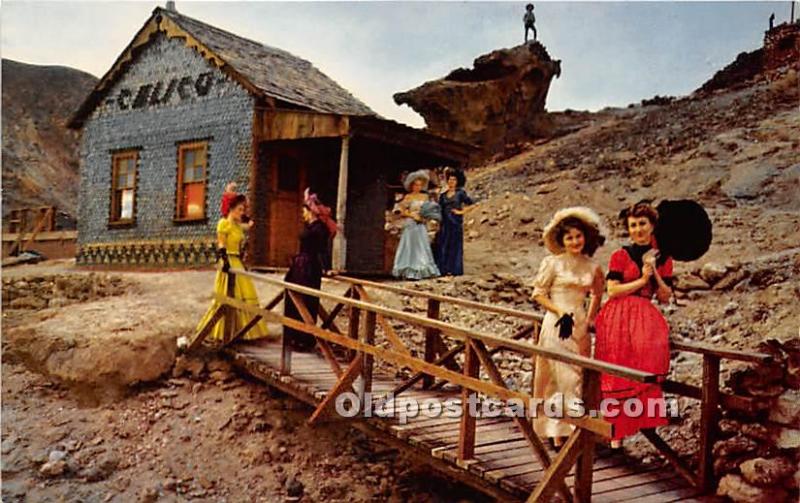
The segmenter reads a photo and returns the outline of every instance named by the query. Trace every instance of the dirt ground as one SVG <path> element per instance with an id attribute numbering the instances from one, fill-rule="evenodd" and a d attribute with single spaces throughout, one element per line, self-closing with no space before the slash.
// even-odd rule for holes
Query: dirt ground
<path id="1" fill-rule="evenodd" d="M 132 291 L 128 293 L 41 311 L 5 309 L 3 316 L 2 412 L 2 501 L 128 502 L 133 501 L 296 501 L 301 494 L 304 501 L 484 501 L 476 492 L 437 477 L 385 445 L 368 440 L 361 434 L 336 422 L 310 427 L 305 422 L 312 410 L 232 371 L 228 362 L 209 354 L 183 362 L 170 371 L 174 355 L 147 353 L 147 347 L 190 333 L 209 303 L 213 271 L 161 273 L 120 273 Z M 36 346 L 29 334 L 54 341 L 77 331 L 88 339 L 53 350 L 51 344 L 40 345 L 51 353 L 37 373 L 31 371 L 31 346 Z M 4 275 L 18 278 L 52 274 L 89 274 L 64 261 L 8 269 Z M 163 360 L 170 362 L 164 376 L 139 385 L 129 380 L 164 365 Z M 97 368 L 127 367 L 114 375 L 95 376 Z M 42 466 L 57 458 L 58 474 L 40 472 Z M 118 334 L 143 344 L 139 345 L 114 341 Z M 259 293 L 264 300 L 272 292 L 261 286 Z M 92 351 L 93 344 L 103 345 L 104 352 Z M 19 351 L 16 345 L 26 344 L 28 351 Z"/>

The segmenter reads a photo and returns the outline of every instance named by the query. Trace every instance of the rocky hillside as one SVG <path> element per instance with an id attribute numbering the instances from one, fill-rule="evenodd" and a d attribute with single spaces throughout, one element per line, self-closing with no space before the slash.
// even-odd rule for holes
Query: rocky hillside
<path id="1" fill-rule="evenodd" d="M 94 76 L 74 69 L 56 66 L 38 66 L 2 59 L 2 133 L 3 139 L 2 154 L 3 214 L 16 207 L 44 205 L 55 205 L 58 210 L 74 216 L 78 189 L 78 133 L 65 127 L 69 118 L 89 92 L 97 80 Z"/>

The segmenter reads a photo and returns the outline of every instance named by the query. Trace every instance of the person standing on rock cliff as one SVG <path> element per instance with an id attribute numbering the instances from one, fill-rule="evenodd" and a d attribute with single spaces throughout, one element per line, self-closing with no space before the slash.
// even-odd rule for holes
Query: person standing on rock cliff
<path id="1" fill-rule="evenodd" d="M 534 5 L 530 3 L 526 5 L 526 12 L 523 18 L 525 29 L 525 43 L 529 42 L 528 41 L 528 31 L 529 29 L 533 31 L 533 41 L 537 41 L 537 33 L 536 29 L 534 25 L 535 24 Z"/>

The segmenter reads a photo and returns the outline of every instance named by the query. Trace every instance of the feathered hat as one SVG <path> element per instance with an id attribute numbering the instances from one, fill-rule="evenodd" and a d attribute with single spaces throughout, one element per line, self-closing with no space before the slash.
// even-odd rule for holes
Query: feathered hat
<path id="1" fill-rule="evenodd" d="M 329 232 L 331 238 L 337 234 L 338 226 L 336 222 L 331 216 L 332 212 L 329 207 L 321 203 L 321 202 L 316 194 L 310 192 L 310 188 L 306 188 L 304 192 L 304 205 L 321 221 L 325 224 Z"/>
<path id="2" fill-rule="evenodd" d="M 553 254 L 559 254 L 564 252 L 564 245 L 557 240 L 557 229 L 560 222 L 569 217 L 573 217 L 578 219 L 588 226 L 596 230 L 600 239 L 600 245 L 604 241 L 606 233 L 600 218 L 596 212 L 587 207 L 569 207 L 558 210 L 544 228 L 543 239 L 545 247 Z"/>
<path id="3" fill-rule="evenodd" d="M 426 189 L 430 179 L 430 177 L 428 170 L 424 169 L 419 169 L 421 170 L 414 171 L 408 174 L 405 178 L 403 184 L 406 191 L 411 191 L 411 186 L 415 180 L 419 179 L 423 179 L 423 190 Z"/>

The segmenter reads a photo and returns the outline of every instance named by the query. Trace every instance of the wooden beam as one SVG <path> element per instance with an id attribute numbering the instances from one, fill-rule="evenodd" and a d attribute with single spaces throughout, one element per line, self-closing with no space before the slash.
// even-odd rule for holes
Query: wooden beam
<path id="1" fill-rule="evenodd" d="M 708 492 L 713 488 L 714 480 L 712 448 L 716 438 L 716 432 L 718 420 L 720 359 L 717 355 L 709 354 L 703 354 L 702 392 L 700 427 L 700 444 L 698 464 L 699 470 L 698 478 L 700 490 L 704 493 Z"/>
<path id="2" fill-rule="evenodd" d="M 260 321 L 262 320 L 262 316 L 258 315 L 252 317 L 250 321 L 235 334 L 227 344 L 228 345 L 232 344 L 241 338 Z M 266 310 L 271 310 L 279 304 L 284 297 L 284 293 L 279 293 L 276 297 L 271 300 L 264 308 Z"/>
<path id="3" fill-rule="evenodd" d="M 224 305 L 220 305 L 216 310 L 209 320 L 197 333 L 187 347 L 187 352 L 191 351 L 199 347 L 210 332 L 211 332 L 218 322 L 221 319 L 225 316 L 225 312 L 229 308 Z"/>
<path id="4" fill-rule="evenodd" d="M 334 373 L 337 377 L 341 375 L 342 371 L 338 361 L 336 359 L 331 348 L 325 340 L 317 338 L 316 341 L 325 359 L 328 363 Z M 315 325 L 316 323 L 312 315 L 309 311 L 302 298 L 299 294 L 291 291 L 287 291 L 291 300 L 294 303 L 304 322 L 309 325 Z"/>
<path id="5" fill-rule="evenodd" d="M 323 417 L 335 404 L 336 398 L 344 391 L 350 389 L 354 381 L 360 374 L 363 360 L 361 355 L 357 355 L 350 364 L 344 373 L 333 387 L 327 394 L 308 420 L 309 425 L 315 424 L 319 418 Z"/>
<path id="6" fill-rule="evenodd" d="M 769 406 L 769 400 L 761 399 L 754 397 L 746 397 L 738 395 L 721 392 L 719 394 L 720 405 L 725 409 L 751 413 L 763 410 Z M 662 391 L 699 400 L 702 400 L 702 388 L 673 380 L 666 380 L 662 385 Z"/>
<path id="7" fill-rule="evenodd" d="M 585 430 L 577 428 L 570 436 L 556 457 L 553 463 L 546 471 L 543 478 L 536 487 L 527 500 L 528 503 L 546 502 L 550 501 L 560 484 L 564 484 L 564 479 L 574 464 L 581 451 L 584 444 L 584 437 L 589 433 Z"/>
<path id="8" fill-rule="evenodd" d="M 425 327 L 425 344 L 424 357 L 425 361 L 430 362 L 434 361 L 437 353 L 439 342 L 436 338 L 440 338 L 439 332 L 436 328 Z M 440 301 L 433 299 L 427 299 L 427 318 L 438 320 L 440 315 Z M 429 389 L 434 382 L 432 376 L 423 376 L 423 389 Z"/>
<path id="9" fill-rule="evenodd" d="M 337 233 L 334 239 L 333 247 L 332 268 L 337 271 L 345 271 L 347 264 L 347 241 L 346 237 L 347 229 L 346 222 L 348 186 L 349 162 L 350 137 L 346 135 L 341 137 L 341 141 L 337 190 L 336 217 L 340 229 Z"/>
<path id="10" fill-rule="evenodd" d="M 654 429 L 644 429 L 640 431 L 646 439 L 663 455 L 676 471 L 694 487 L 698 486 L 698 479 L 695 473 L 683 462 L 675 451 L 656 433 Z"/>
<path id="11" fill-rule="evenodd" d="M 576 503 L 587 503 L 591 502 L 594 464 L 595 446 L 596 440 L 594 434 L 588 433 L 581 438 L 580 454 L 577 462 L 574 489 Z M 600 386 L 601 376 L 599 372 L 591 370 L 582 370 L 582 397 L 585 408 L 589 411 L 598 411 L 601 398 L 601 390 Z"/>
<path id="12" fill-rule="evenodd" d="M 363 362 L 361 375 L 363 380 L 363 385 L 361 388 L 361 402 L 364 403 L 364 397 L 363 393 L 372 393 L 373 372 L 374 358 L 371 354 L 364 354 L 362 358 Z M 367 345 L 374 345 L 375 341 L 376 321 L 376 315 L 371 312 L 367 312 L 366 316 L 362 342 Z"/>
<path id="13" fill-rule="evenodd" d="M 546 468 L 551 467 L 551 460 L 548 452 L 541 440 L 535 432 L 528 417 L 521 418 L 514 415 L 512 418 L 541 464 Z M 472 346 L 491 381 L 498 386 L 508 387 L 497 368 L 485 346 L 479 341 L 471 341 L 468 343 Z M 562 497 L 567 501 L 571 501 L 571 495 L 563 481 L 558 490 Z"/>
<path id="14" fill-rule="evenodd" d="M 380 324 L 383 330 L 385 335 L 392 345 L 399 351 L 411 355 L 411 353 L 389 322 L 383 315 L 377 315 L 377 320 Z M 360 298 L 366 302 L 371 302 L 371 299 L 364 288 L 359 285 L 355 285 L 356 290 L 359 294 Z"/>
<path id="15" fill-rule="evenodd" d="M 277 110 L 265 110 L 261 112 L 261 129 L 256 132 L 261 141 L 292 140 L 308 138 L 328 138 L 343 137 L 349 135 L 349 122 L 347 116 L 291 110 Z"/>
<path id="16" fill-rule="evenodd" d="M 462 410 L 458 441 L 458 460 L 459 464 L 463 465 L 465 461 L 472 460 L 474 456 L 475 442 L 476 416 L 472 414 L 468 405 L 470 399 L 477 402 L 478 396 L 476 392 L 464 386 L 461 393 L 461 404 Z M 467 343 L 463 371 L 464 376 L 475 379 L 479 377 L 479 359 L 474 348 L 471 344 Z"/>

